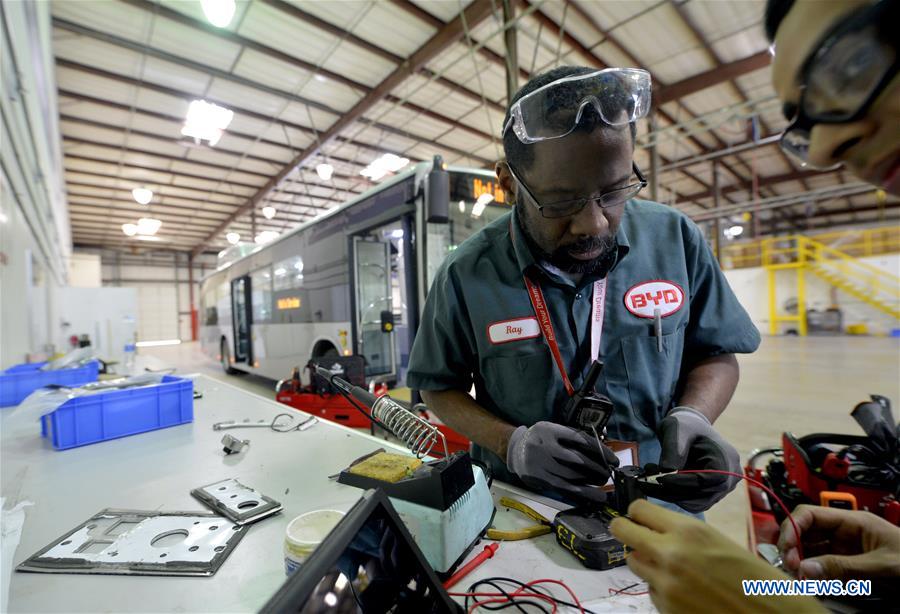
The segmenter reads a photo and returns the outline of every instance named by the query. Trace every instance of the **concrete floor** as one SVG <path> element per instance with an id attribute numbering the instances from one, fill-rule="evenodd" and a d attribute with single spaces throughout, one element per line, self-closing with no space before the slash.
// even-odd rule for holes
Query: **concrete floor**
<path id="1" fill-rule="evenodd" d="M 716 425 L 721 434 L 734 444 L 745 460 L 752 449 L 780 445 L 782 431 L 801 435 L 817 432 L 862 434 L 848 413 L 871 393 L 886 395 L 895 403 L 895 418 L 900 417 L 900 340 L 887 338 L 851 337 L 764 337 L 760 350 L 753 355 L 740 357 L 741 380 L 732 403 Z M 177 367 L 182 373 L 199 372 L 270 398 L 274 395 L 274 381 L 251 375 L 226 376 L 216 362 L 204 356 L 195 342 L 176 346 L 141 349 L 142 353 Z M 748 507 L 744 488 L 739 487 L 707 513 L 707 520 L 736 541 L 745 544 Z"/>

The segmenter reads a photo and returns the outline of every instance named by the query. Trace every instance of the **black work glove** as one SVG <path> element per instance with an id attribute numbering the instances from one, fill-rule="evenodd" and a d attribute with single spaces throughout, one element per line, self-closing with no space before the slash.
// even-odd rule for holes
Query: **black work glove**
<path id="1" fill-rule="evenodd" d="M 551 489 L 573 499 L 597 503 L 605 501 L 605 494 L 601 488 L 610 478 L 610 467 L 618 467 L 618 460 L 614 452 L 602 444 L 598 447 L 596 438 L 570 427 L 542 420 L 530 427 L 520 426 L 510 436 L 507 453 L 507 467 L 529 487 L 540 490 Z"/>
<path id="2" fill-rule="evenodd" d="M 693 408 L 681 406 L 673 409 L 660 423 L 659 436 L 662 446 L 662 452 L 659 464 L 661 471 L 686 470 L 716 470 L 742 474 L 739 453 L 712 426 L 707 417 Z M 736 487 L 739 477 L 710 473 L 682 474 L 662 477 L 657 480 L 661 488 L 656 492 L 646 491 L 648 495 L 676 503 L 685 510 L 695 513 L 705 511 Z"/>

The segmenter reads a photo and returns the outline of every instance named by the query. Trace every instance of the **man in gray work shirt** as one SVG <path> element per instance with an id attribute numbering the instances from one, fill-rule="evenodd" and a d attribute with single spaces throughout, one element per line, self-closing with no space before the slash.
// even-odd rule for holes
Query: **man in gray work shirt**
<path id="1" fill-rule="evenodd" d="M 579 388 L 593 359 L 603 360 L 605 367 L 595 389 L 610 398 L 615 408 L 607 430 L 610 438 L 638 444 L 641 464 L 658 463 L 665 467 L 741 471 L 738 454 L 711 426 L 730 400 L 739 378 L 735 353 L 754 352 L 760 335 L 730 289 L 699 228 L 675 209 L 635 198 L 646 183 L 633 159 L 636 120 L 645 115 L 650 103 L 650 75 L 643 70 L 562 67 L 534 78 L 514 96 L 503 127 L 506 161 L 496 165 L 502 187 L 514 198 L 515 208 L 460 245 L 444 262 L 432 283 L 411 354 L 407 382 L 442 420 L 474 441 L 474 457 L 490 464 L 496 477 L 571 500 L 599 501 L 616 456 L 592 436 L 561 423 L 561 412 L 572 391 Z M 734 487 L 738 479 L 716 474 L 665 477 L 672 499 L 691 513 L 706 510 Z M 474 382 L 475 400 L 468 394 Z"/>

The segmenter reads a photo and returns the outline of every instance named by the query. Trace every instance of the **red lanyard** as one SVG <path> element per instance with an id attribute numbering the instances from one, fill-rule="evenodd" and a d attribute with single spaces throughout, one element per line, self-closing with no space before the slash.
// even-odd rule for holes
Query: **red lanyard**
<path id="1" fill-rule="evenodd" d="M 524 279 L 536 317 L 558 368 L 569 396 L 574 396 L 575 390 L 568 377 L 561 355 L 553 327 L 549 311 L 540 286 L 525 275 Z M 606 278 L 593 282 L 593 303 L 591 313 L 591 362 L 598 359 L 600 351 L 600 346 L 605 308 Z"/>

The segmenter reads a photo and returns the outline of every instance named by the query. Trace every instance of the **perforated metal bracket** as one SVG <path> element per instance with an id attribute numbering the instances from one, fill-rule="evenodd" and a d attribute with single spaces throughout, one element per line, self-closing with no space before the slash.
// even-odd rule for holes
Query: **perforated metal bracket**
<path id="1" fill-rule="evenodd" d="M 282 504 L 231 478 L 191 490 L 191 494 L 209 508 L 240 525 L 248 524 L 282 511 Z"/>
<path id="2" fill-rule="evenodd" d="M 215 573 L 246 533 L 246 528 L 232 523 L 218 515 L 200 512 L 170 512 L 105 509 L 38 552 L 19 565 L 17 571 L 55 573 L 196 576 L 210 576 Z"/>

